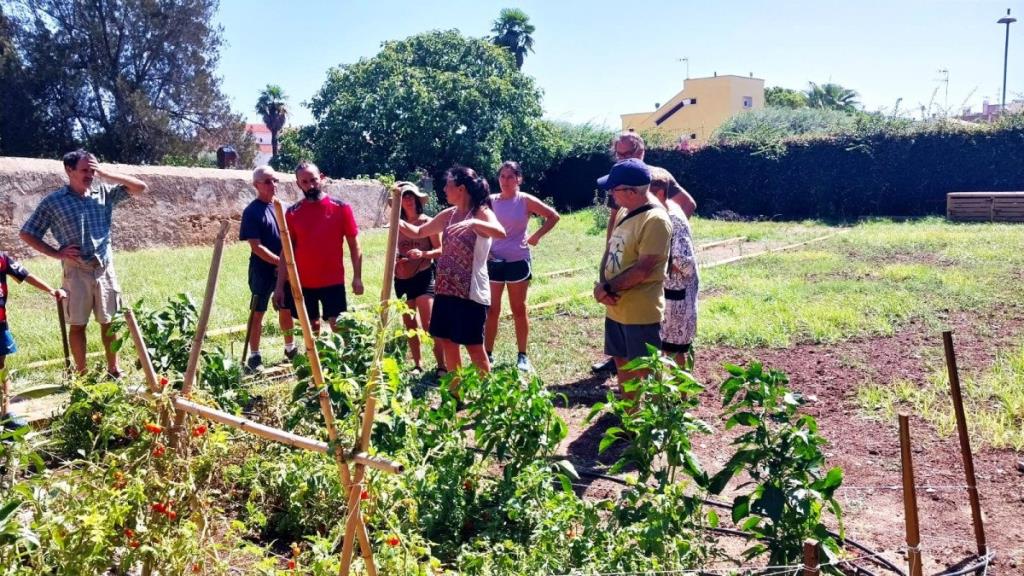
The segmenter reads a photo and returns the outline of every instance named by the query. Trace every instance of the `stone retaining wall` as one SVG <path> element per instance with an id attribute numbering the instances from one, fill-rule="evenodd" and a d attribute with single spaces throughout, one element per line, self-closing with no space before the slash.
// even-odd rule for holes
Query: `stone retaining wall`
<path id="1" fill-rule="evenodd" d="M 157 166 L 110 165 L 108 169 L 141 178 L 150 187 L 146 193 L 126 201 L 115 208 L 113 238 L 115 250 L 133 250 L 161 246 L 212 245 L 221 220 L 230 220 L 229 239 L 236 239 L 242 210 L 257 195 L 251 184 L 251 171 Z M 21 257 L 38 256 L 36 252 L 20 241 L 18 233 L 22 225 L 44 196 L 66 184 L 67 178 L 61 161 L 6 157 L 0 157 L 0 248 Z M 332 180 L 324 189 L 330 194 L 351 204 L 360 228 L 381 226 L 384 187 L 378 181 Z M 282 174 L 277 196 L 289 204 L 302 197 L 292 174 Z"/>

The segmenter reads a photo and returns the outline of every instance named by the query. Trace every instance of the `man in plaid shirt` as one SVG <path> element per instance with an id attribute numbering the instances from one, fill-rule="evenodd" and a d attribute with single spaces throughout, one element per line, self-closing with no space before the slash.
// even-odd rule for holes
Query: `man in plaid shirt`
<path id="1" fill-rule="evenodd" d="M 83 374 L 86 370 L 86 327 L 91 312 L 100 324 L 102 341 L 105 349 L 108 374 L 115 378 L 120 376 L 117 355 L 112 349 L 113 335 L 108 333 L 110 324 L 120 305 L 120 290 L 113 264 L 111 244 L 111 223 L 113 208 L 127 197 L 145 192 L 148 185 L 136 178 L 103 170 L 93 155 L 81 149 L 65 154 L 62 161 L 69 180 L 67 185 L 46 196 L 24 224 L 19 235 L 24 242 L 41 253 L 61 261 L 63 272 L 62 288 L 69 294 L 63 301 L 70 328 L 70 345 L 77 371 Z M 43 240 L 49 231 L 57 242 L 56 248 Z M 97 175 L 113 184 L 93 184 Z"/>

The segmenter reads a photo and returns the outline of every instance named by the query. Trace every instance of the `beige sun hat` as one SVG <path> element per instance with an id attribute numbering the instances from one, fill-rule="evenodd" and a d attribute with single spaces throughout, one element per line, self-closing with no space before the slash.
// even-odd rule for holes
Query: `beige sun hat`
<path id="1" fill-rule="evenodd" d="M 403 195 L 407 192 L 411 193 L 418 198 L 422 200 L 427 199 L 427 194 L 421 191 L 414 183 L 406 181 L 398 181 L 394 183 L 393 188 L 399 190 Z"/>

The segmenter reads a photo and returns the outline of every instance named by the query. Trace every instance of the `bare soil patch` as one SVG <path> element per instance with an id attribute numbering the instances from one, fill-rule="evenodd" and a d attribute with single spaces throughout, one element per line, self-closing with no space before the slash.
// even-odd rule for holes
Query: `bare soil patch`
<path id="1" fill-rule="evenodd" d="M 816 399 L 807 407 L 831 443 L 828 449 L 829 465 L 842 467 L 846 477 L 838 495 L 844 507 L 847 536 L 880 552 L 897 565 L 906 566 L 901 550 L 905 545 L 897 423 L 874 420 L 856 404 L 856 390 L 860 384 L 871 381 L 884 384 L 899 378 L 924 385 L 930 374 L 944 366 L 941 331 L 922 322 L 912 322 L 892 336 L 855 339 L 835 344 L 801 345 L 786 349 L 746 349 L 715 347 L 698 351 L 696 376 L 708 387 L 699 416 L 721 428 L 718 385 L 724 377 L 723 363 L 744 364 L 755 360 L 788 373 L 792 388 Z M 917 479 L 925 573 L 935 573 L 954 565 L 976 552 L 960 451 L 956 436 L 940 437 L 930 424 L 912 416 L 915 475 Z M 981 446 L 978 439 L 971 439 L 988 544 L 998 555 L 988 574 L 1024 574 L 1024 474 L 1017 467 L 1024 454 Z M 961 377 L 980 373 L 990 366 L 999 350 L 1014 345 L 1024 331 L 1024 306 L 1009 305 L 988 312 L 950 314 L 945 323 L 953 331 Z M 560 448 L 578 466 L 601 468 L 612 463 L 619 453 L 597 455 L 597 447 L 604 430 L 615 424 L 607 417 L 590 424 L 584 421 L 591 406 L 616 387 L 613 378 L 593 377 L 553 388 L 567 395 L 570 405 L 560 411 L 570 427 L 570 435 Z M 719 468 L 730 453 L 731 433 L 695 439 L 702 463 L 712 471 Z M 579 488 L 592 498 L 610 497 L 620 486 L 604 480 L 587 480 Z"/>

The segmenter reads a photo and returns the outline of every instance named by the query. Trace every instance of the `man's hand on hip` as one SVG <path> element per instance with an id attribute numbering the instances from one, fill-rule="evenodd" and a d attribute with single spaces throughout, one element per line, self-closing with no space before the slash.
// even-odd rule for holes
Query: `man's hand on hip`
<path id="1" fill-rule="evenodd" d="M 80 248 L 76 245 L 69 245 L 58 249 L 59 259 L 64 260 L 68 260 L 78 262 L 81 254 Z"/>

